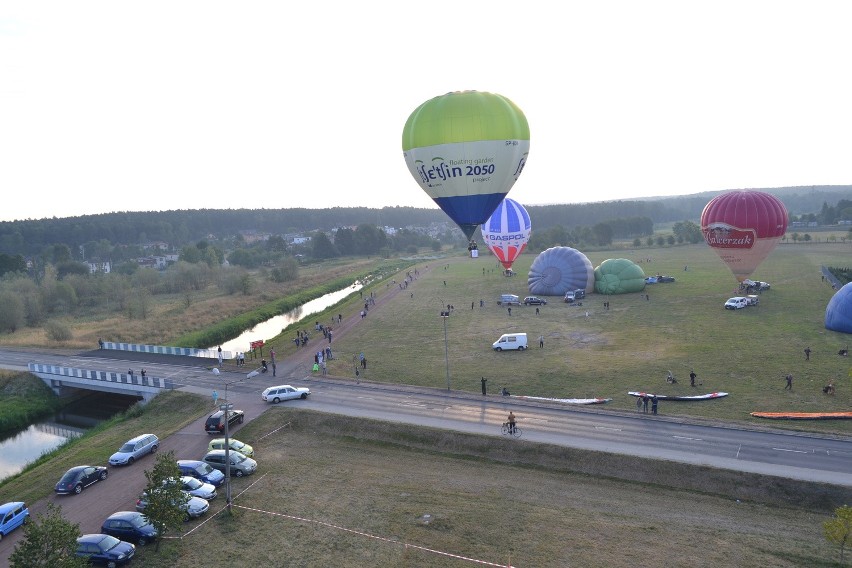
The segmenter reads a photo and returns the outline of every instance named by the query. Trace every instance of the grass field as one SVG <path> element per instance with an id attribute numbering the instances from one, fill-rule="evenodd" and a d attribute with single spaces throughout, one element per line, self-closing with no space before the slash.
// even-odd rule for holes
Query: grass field
<path id="1" fill-rule="evenodd" d="M 178 541 L 167 541 L 158 555 L 147 547 L 139 560 L 152 567 L 208 565 L 211 558 L 231 557 L 241 566 L 456 567 L 480 565 L 548 568 L 570 566 L 619 568 L 637 566 L 704 567 L 737 566 L 809 567 L 836 566 L 837 551 L 822 539 L 822 523 L 830 513 L 741 501 L 726 493 L 686 492 L 665 486 L 672 475 L 695 475 L 699 470 L 691 467 L 675 472 L 658 466 L 656 483 L 636 483 L 574 473 L 571 464 L 594 454 L 494 439 L 275 407 L 243 428 L 239 434 L 256 448 L 259 470 L 254 476 L 234 480 L 234 517 L 222 513 Z M 645 467 L 637 458 L 623 458 L 622 467 Z M 536 466 L 527 460 L 532 456 L 553 462 L 547 467 Z M 222 509 L 221 501 L 211 511 Z"/>
<path id="2" fill-rule="evenodd" d="M 491 257 L 473 259 L 458 257 L 418 265 L 421 275 L 403 292 L 359 323 L 358 333 L 335 340 L 336 359 L 330 363 L 330 374 L 355 378 L 351 354 L 363 352 L 369 361 L 365 379 L 446 388 L 448 358 L 451 389 L 477 392 L 484 375 L 493 394 L 504 385 L 514 394 L 561 398 L 612 397 L 607 407 L 624 411 L 636 408 L 628 390 L 678 395 L 722 391 L 731 393 L 727 398 L 701 403 L 661 402 L 661 413 L 766 425 L 748 414 L 753 411 L 842 411 L 852 407 L 851 359 L 836 353 L 850 341 L 850 336 L 824 329 L 825 308 L 834 291 L 821 278 L 821 265 L 844 266 L 852 262 L 849 244 L 780 245 L 753 276 L 771 283 L 772 289 L 763 293 L 759 306 L 733 311 L 723 309 L 724 300 L 736 293 L 736 281 L 712 250 L 702 245 L 636 251 L 633 255 L 600 251 L 587 255 L 595 266 L 607 258 L 628 258 L 639 262 L 647 274 L 673 274 L 677 282 L 647 286 L 643 293 L 607 297 L 591 293 L 579 308 L 552 296 L 536 316 L 534 307 L 514 307 L 511 316 L 495 302 L 501 293 L 528 295 L 525 275 L 534 256 L 525 254 L 514 266 L 519 276 L 505 278 Z M 527 331 L 533 344 L 527 352 L 493 352 L 490 346 L 502 333 Z M 849 421 L 798 422 L 793 427 L 848 434 L 852 431 Z M 279 353 L 293 351 L 292 336 L 287 332 L 274 342 Z M 447 359 L 441 309 L 450 303 L 455 308 L 447 323 Z M 348 317 L 358 310 L 363 301 L 357 297 L 341 310 Z M 379 283 L 370 289 L 378 297 L 390 293 L 393 284 Z M 838 390 L 833 398 L 822 393 L 822 387 L 833 379 Z M 786 373 L 794 374 L 794 391 L 784 391 Z M 688 374 L 691 368 L 697 373 L 699 386 L 690 389 Z M 671 386 L 665 383 L 666 372 L 671 369 L 679 383 Z M 812 348 L 811 361 L 805 361 L 804 347 Z M 536 338 L 545 337 L 545 347 L 539 350 Z M 610 310 L 603 309 L 603 300 L 610 300 Z M 325 322 L 325 315 L 308 318 Z"/>

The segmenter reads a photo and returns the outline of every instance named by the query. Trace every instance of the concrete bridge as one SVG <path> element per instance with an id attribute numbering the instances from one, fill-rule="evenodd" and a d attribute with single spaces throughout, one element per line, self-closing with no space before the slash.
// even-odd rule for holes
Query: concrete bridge
<path id="1" fill-rule="evenodd" d="M 28 370 L 41 379 L 59 396 L 68 394 L 67 389 L 77 389 L 94 390 L 138 397 L 147 402 L 161 392 L 175 388 L 173 381 L 167 379 L 140 375 L 101 371 L 35 363 L 28 363 Z"/>

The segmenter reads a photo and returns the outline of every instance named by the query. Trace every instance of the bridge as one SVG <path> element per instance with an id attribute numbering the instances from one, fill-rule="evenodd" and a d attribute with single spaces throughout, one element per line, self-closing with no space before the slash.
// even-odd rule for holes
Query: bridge
<path id="1" fill-rule="evenodd" d="M 146 403 L 159 393 L 176 388 L 174 382 L 169 379 L 104 371 L 99 371 L 77 368 L 35 363 L 30 362 L 27 369 L 38 377 L 58 395 L 62 396 L 67 389 L 80 389 L 100 391 L 139 397 Z"/>

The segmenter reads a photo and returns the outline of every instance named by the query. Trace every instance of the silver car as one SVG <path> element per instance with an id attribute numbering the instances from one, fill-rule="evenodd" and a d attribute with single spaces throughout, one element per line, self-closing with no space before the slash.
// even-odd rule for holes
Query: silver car
<path id="1" fill-rule="evenodd" d="M 113 466 L 124 465 L 130 465 L 136 460 L 149 453 L 155 453 L 159 445 L 159 440 L 157 436 L 153 434 L 144 434 L 133 438 L 125 443 L 120 449 L 109 458 L 109 464 Z"/>
<path id="2" fill-rule="evenodd" d="M 193 518 L 197 518 L 207 512 L 210 506 L 208 501 L 199 497 L 195 497 L 185 491 L 181 491 L 186 498 L 185 502 L 181 506 L 185 513 L 185 520 L 187 521 Z M 136 510 L 140 512 L 144 512 L 147 502 L 147 494 L 143 493 L 137 501 L 136 506 Z"/>
<path id="3" fill-rule="evenodd" d="M 236 451 L 229 451 L 230 469 L 231 474 L 237 477 L 253 474 L 257 468 L 257 462 L 251 458 L 247 457 L 241 453 Z M 211 450 L 201 459 L 213 468 L 225 473 L 225 450 Z"/>
<path id="4" fill-rule="evenodd" d="M 216 498 L 217 494 L 216 488 L 212 484 L 204 482 L 191 476 L 182 476 L 180 480 L 183 490 L 195 497 L 198 497 L 209 501 L 210 500 Z"/>

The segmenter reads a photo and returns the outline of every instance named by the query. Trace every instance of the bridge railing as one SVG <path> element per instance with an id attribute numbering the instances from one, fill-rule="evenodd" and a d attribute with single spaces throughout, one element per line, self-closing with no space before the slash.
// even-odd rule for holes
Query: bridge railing
<path id="1" fill-rule="evenodd" d="M 204 349 L 184 347 L 166 346 L 140 344 L 105 341 L 101 344 L 103 349 L 107 349 L 131 352 L 187 356 L 203 358 L 218 359 L 218 349 Z M 233 359 L 235 355 L 232 351 L 223 351 L 222 352 L 223 359 Z"/>
<path id="2" fill-rule="evenodd" d="M 175 388 L 175 384 L 171 379 L 148 376 L 143 377 L 138 374 L 121 373 L 108 371 L 101 371 L 36 363 L 30 362 L 27 369 L 34 374 L 41 374 L 111 383 L 170 390 Z"/>

